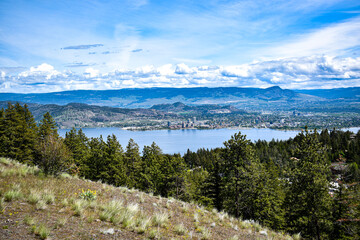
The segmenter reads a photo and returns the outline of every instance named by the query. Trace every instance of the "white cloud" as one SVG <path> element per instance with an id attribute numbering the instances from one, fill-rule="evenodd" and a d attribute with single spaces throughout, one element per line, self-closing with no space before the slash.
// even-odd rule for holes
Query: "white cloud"
<path id="1" fill-rule="evenodd" d="M 183 63 L 178 64 L 176 66 L 175 73 L 180 74 L 189 74 L 193 72 L 193 70 L 185 64 Z"/>
<path id="2" fill-rule="evenodd" d="M 99 74 L 99 70 L 98 70 L 91 68 L 87 68 L 86 70 L 85 68 L 84 74 L 86 78 L 93 78 L 98 76 Z"/>
<path id="3" fill-rule="evenodd" d="M 314 30 L 309 33 L 294 36 L 293 39 L 286 39 L 286 42 L 281 42 L 278 46 L 267 49 L 262 49 L 260 53 L 273 57 L 297 57 L 321 54 L 327 54 L 338 55 L 343 53 L 347 50 L 360 45 L 360 17 L 357 17 L 345 22 L 334 24 L 320 29 Z"/>
<path id="4" fill-rule="evenodd" d="M 1 92 L 46 92 L 85 89 L 106 89 L 160 87 L 231 87 L 259 87 L 263 88 L 276 85 L 288 89 L 305 89 L 347 87 L 360 87 L 360 57 L 354 58 L 342 58 L 324 55 L 317 56 L 290 58 L 282 58 L 266 61 L 260 61 L 234 66 L 200 66 L 191 68 L 184 64 L 173 65 L 169 64 L 156 68 L 150 64 L 133 70 L 129 69 L 118 69 L 101 75 L 97 69 L 87 68 L 83 73 L 77 74 L 68 71 L 60 72 L 54 69 L 51 65 L 43 64 L 36 67 L 32 67 L 27 71 L 12 75 L 1 72 Z"/>

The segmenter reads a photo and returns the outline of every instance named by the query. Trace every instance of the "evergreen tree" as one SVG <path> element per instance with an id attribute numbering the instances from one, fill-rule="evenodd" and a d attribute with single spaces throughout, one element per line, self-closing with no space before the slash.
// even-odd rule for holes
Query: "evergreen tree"
<path id="1" fill-rule="evenodd" d="M 21 162 L 30 164 L 33 162 L 35 154 L 34 155 L 36 140 L 36 134 L 37 128 L 33 117 L 30 111 L 28 110 L 27 105 L 21 106 L 18 102 L 14 105 L 8 103 L 7 109 L 1 111 L 0 124 L 0 155 L 14 159 L 15 159 Z"/>
<path id="2" fill-rule="evenodd" d="M 166 167 L 164 164 L 164 160 L 162 154 L 161 149 L 153 142 L 151 146 L 144 146 L 143 151 L 142 162 L 143 164 L 140 182 L 141 186 L 141 189 L 152 192 L 155 194 L 160 194 L 165 183 L 164 167 Z"/>
<path id="3" fill-rule="evenodd" d="M 179 198 L 183 193 L 184 175 L 187 167 L 185 163 L 183 158 L 178 154 L 173 154 L 175 155 L 165 155 L 164 157 L 165 159 L 164 164 L 165 164 L 164 168 L 166 172 L 165 175 L 166 175 L 165 186 L 164 186 L 162 194 L 167 197 L 172 196 Z"/>
<path id="4" fill-rule="evenodd" d="M 89 153 L 88 139 L 83 132 L 81 128 L 77 131 L 74 127 L 68 133 L 67 131 L 64 141 L 65 145 L 67 146 L 70 151 L 76 167 L 73 168 L 74 174 L 78 173 L 82 176 L 84 176 L 84 172 L 86 172 L 86 167 L 85 162 L 88 157 Z"/>
<path id="5" fill-rule="evenodd" d="M 107 137 L 107 141 L 105 145 L 104 152 L 104 158 L 102 159 L 103 167 L 99 173 L 98 178 L 103 180 L 110 184 L 117 186 L 123 186 L 127 183 L 127 178 L 125 166 L 124 161 L 123 150 L 115 135 L 113 134 Z"/>
<path id="6" fill-rule="evenodd" d="M 106 155 L 105 150 L 106 147 L 104 142 L 102 136 L 101 136 L 97 138 L 91 138 L 89 142 L 89 155 L 86 159 L 85 162 L 86 168 L 84 168 L 84 177 L 91 180 L 96 181 L 101 179 L 100 174 L 101 172 L 106 171 L 105 168 L 103 161 Z"/>
<path id="7" fill-rule="evenodd" d="M 49 112 L 46 112 L 43 117 L 43 118 L 40 123 L 39 128 L 39 135 L 40 139 L 45 139 L 46 137 L 51 135 L 52 136 L 55 138 L 56 138 L 60 135 L 58 135 L 56 123 L 53 118 L 50 114 Z"/>
<path id="8" fill-rule="evenodd" d="M 27 105 L 25 103 L 24 107 L 19 106 L 21 105 L 16 105 L 17 111 L 20 112 L 21 118 L 20 134 L 19 138 L 20 142 L 20 152 L 18 156 L 19 161 L 23 162 L 24 163 L 32 164 L 34 162 L 37 140 L 37 126 L 35 122 L 34 118 L 32 114 L 29 110 Z"/>
<path id="9" fill-rule="evenodd" d="M 19 160 L 20 152 L 20 147 L 22 131 L 21 125 L 22 125 L 21 113 L 17 111 L 17 108 L 9 102 L 8 106 L 5 110 L 1 126 L 2 127 L 1 131 L 2 133 L 0 137 L 1 153 L 2 156 L 7 157 L 14 159 Z"/>
<path id="10" fill-rule="evenodd" d="M 126 185 L 130 188 L 137 187 L 135 188 L 140 188 L 139 185 L 139 179 L 141 178 L 142 166 L 142 162 L 139 150 L 139 146 L 135 142 L 133 139 L 130 139 L 126 148 L 126 151 L 124 155 L 125 166 L 127 170 L 127 176 L 128 176 Z"/>
<path id="11" fill-rule="evenodd" d="M 181 198 L 182 200 L 190 202 L 193 201 L 206 206 L 210 206 L 213 204 L 210 198 L 206 197 L 204 193 L 205 190 L 207 186 L 206 185 L 206 181 L 209 175 L 209 173 L 204 169 L 200 166 L 192 169 L 188 169 L 184 174 L 184 179 L 183 194 Z"/>
<path id="12" fill-rule="evenodd" d="M 324 150 L 318 140 L 317 133 L 311 134 L 306 130 L 298 135 L 300 140 L 296 153 L 296 163 L 289 176 L 289 185 L 286 198 L 288 231 L 295 233 L 301 232 L 302 236 L 309 238 L 313 238 L 320 239 L 327 236 L 331 229 L 331 198 L 329 192 L 329 165 L 324 155 Z"/>
<path id="13" fill-rule="evenodd" d="M 257 188 L 256 183 L 260 177 L 258 172 L 259 162 L 255 156 L 255 152 L 249 140 L 246 140 L 246 137 L 239 132 L 232 136 L 230 140 L 224 142 L 225 147 L 222 154 L 224 169 L 224 175 L 223 179 L 224 189 L 223 194 L 224 204 L 224 209 L 237 217 L 241 217 L 247 219 L 254 219 L 255 209 L 254 202 L 256 195 Z"/>
<path id="14" fill-rule="evenodd" d="M 261 173 L 261 177 L 257 180 L 259 180 L 256 185 L 257 187 L 256 196 L 254 200 L 255 210 L 255 219 L 264 225 L 272 228 L 273 229 L 279 230 L 283 229 L 285 222 L 285 212 L 283 207 L 285 196 L 284 186 L 285 186 L 284 182 L 280 179 L 279 170 L 272 161 L 271 159 L 260 169 Z"/>

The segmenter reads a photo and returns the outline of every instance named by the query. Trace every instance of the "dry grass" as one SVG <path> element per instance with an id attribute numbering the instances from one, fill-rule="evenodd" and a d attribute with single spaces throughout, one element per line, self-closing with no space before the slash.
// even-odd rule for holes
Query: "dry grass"
<path id="1" fill-rule="evenodd" d="M 0 236 L 4 239 L 101 239 L 218 239 L 267 239 L 259 233 L 263 228 L 256 223 L 243 221 L 229 217 L 226 213 L 219 213 L 215 209 L 209 212 L 203 208 L 190 203 L 185 203 L 175 199 L 168 199 L 143 193 L 136 190 L 123 187 L 118 188 L 107 184 L 80 179 L 67 174 L 63 174 L 56 178 L 43 176 L 37 168 L 29 167 L 7 159 L 0 158 Z M 83 200 L 78 196 L 82 193 L 82 189 L 96 190 L 96 200 L 90 201 Z M 289 236 L 267 230 L 269 236 L 273 239 L 288 239 Z M 101 230 L 115 228 L 114 235 L 104 234 Z"/>

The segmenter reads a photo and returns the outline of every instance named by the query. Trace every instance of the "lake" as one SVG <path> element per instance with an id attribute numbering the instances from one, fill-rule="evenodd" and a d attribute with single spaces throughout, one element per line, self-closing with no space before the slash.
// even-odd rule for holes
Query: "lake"
<path id="1" fill-rule="evenodd" d="M 83 131 L 87 137 L 98 137 L 102 135 L 105 141 L 108 135 L 115 134 L 123 148 L 125 149 L 130 138 L 132 138 L 140 147 L 141 152 L 144 145 L 151 145 L 153 141 L 161 148 L 164 153 L 177 153 L 184 154 L 188 149 L 195 151 L 200 148 L 214 148 L 223 146 L 223 142 L 229 140 L 231 136 L 240 131 L 247 136 L 247 139 L 254 141 L 261 139 L 262 140 L 271 141 L 272 139 L 285 140 L 295 137 L 300 131 L 288 131 L 268 129 L 259 129 L 255 128 L 249 129 L 224 129 L 198 130 L 194 129 L 174 130 L 133 131 L 123 130 L 119 128 L 84 128 Z M 70 129 L 61 129 L 59 131 L 60 135 L 64 137 L 66 132 Z M 357 132 L 360 128 L 350 128 L 349 131 Z"/>

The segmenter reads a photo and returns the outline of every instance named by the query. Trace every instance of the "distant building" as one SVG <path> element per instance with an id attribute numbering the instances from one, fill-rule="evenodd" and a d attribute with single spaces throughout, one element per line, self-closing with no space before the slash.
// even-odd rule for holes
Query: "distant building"
<path id="1" fill-rule="evenodd" d="M 169 127 L 171 126 L 171 122 L 169 120 L 167 123 L 168 128 Z"/>
<path id="2" fill-rule="evenodd" d="M 193 117 L 193 122 L 195 125 L 196 121 L 196 117 Z"/>

